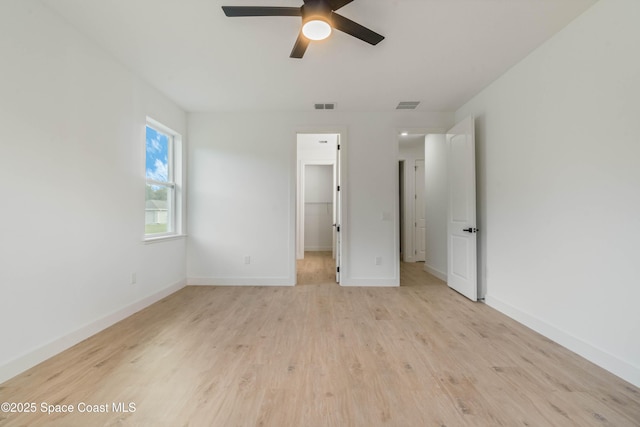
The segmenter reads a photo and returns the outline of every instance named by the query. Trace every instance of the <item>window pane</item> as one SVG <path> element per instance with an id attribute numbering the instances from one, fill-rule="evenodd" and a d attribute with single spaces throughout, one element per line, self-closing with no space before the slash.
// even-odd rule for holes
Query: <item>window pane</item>
<path id="1" fill-rule="evenodd" d="M 162 133 L 148 126 L 146 128 L 146 178 L 149 179 L 162 182 L 169 182 L 169 146 L 170 136 Z"/>
<path id="2" fill-rule="evenodd" d="M 172 199 L 172 188 L 167 186 L 153 185 L 146 184 L 145 227 L 145 234 L 154 234 L 171 232 L 171 208 L 170 204 Z"/>

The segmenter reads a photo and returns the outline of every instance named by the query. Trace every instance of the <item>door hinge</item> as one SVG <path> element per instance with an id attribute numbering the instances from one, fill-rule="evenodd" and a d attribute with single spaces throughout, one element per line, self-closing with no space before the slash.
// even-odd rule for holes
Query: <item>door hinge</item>
<path id="1" fill-rule="evenodd" d="M 340 268 L 338 265 L 337 270 L 338 274 L 340 272 Z"/>
<path id="2" fill-rule="evenodd" d="M 417 255 L 417 250 L 414 250 L 414 255 Z"/>
<path id="3" fill-rule="evenodd" d="M 339 143 L 337 146 L 337 150 L 340 150 L 341 149 L 341 145 Z"/>
<path id="4" fill-rule="evenodd" d="M 337 186 L 337 191 L 340 191 L 341 189 L 341 187 L 339 186 Z"/>
<path id="5" fill-rule="evenodd" d="M 417 194 L 415 194 L 414 197 L 414 199 L 418 200 L 417 199 Z"/>
<path id="6" fill-rule="evenodd" d="M 336 229 L 337 232 L 340 232 L 340 226 L 337 226 Z"/>

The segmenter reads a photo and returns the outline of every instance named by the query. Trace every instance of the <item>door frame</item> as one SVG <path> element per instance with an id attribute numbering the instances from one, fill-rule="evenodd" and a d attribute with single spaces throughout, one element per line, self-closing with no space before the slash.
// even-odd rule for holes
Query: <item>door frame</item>
<path id="1" fill-rule="evenodd" d="M 423 210 L 425 210 L 426 203 L 425 172 L 424 168 L 426 164 L 424 156 L 420 159 L 414 159 L 414 166 L 413 179 L 414 183 L 413 190 L 414 194 L 413 203 L 413 231 L 412 235 L 413 241 L 413 248 L 414 252 L 413 257 L 413 262 L 425 262 L 427 258 L 419 259 L 418 244 L 419 234 L 417 209 L 419 205 L 419 201 L 423 203 Z M 421 178 L 423 188 L 422 197 L 420 200 L 418 198 L 418 182 Z M 422 162 L 423 171 L 422 172 L 422 177 L 418 172 L 418 162 Z M 422 237 L 426 244 L 426 224 Z"/>
<path id="2" fill-rule="evenodd" d="M 291 249 L 289 255 L 289 271 L 294 280 L 294 284 L 297 284 L 297 268 L 296 264 L 298 251 L 297 244 L 298 204 L 298 161 L 297 142 L 299 134 L 337 134 L 340 148 L 339 172 L 341 189 L 340 193 L 341 201 L 340 205 L 341 217 L 340 266 L 340 280 L 338 284 L 342 286 L 347 282 L 349 264 L 348 213 L 348 177 L 347 173 L 348 167 L 348 137 L 347 126 L 328 126 L 298 127 L 293 134 L 290 165 L 290 201 L 290 215 L 289 240 Z"/>
<path id="3" fill-rule="evenodd" d="M 416 262 L 416 237 L 417 231 L 414 225 L 416 221 L 415 209 L 416 211 L 415 189 L 416 179 L 418 175 L 416 173 L 416 162 L 417 158 L 408 158 L 404 156 L 398 156 L 398 175 L 399 184 L 398 191 L 403 191 L 398 202 L 399 233 L 398 240 L 399 251 L 403 256 L 402 262 Z M 400 175 L 400 163 L 403 164 L 404 173 Z M 400 187 L 400 181 L 404 181 L 402 187 Z"/>
<path id="4" fill-rule="evenodd" d="M 398 230 L 399 238 L 398 242 L 400 258 L 400 262 L 404 262 L 407 258 L 406 247 L 406 237 L 404 231 L 406 224 L 405 216 L 406 212 L 405 190 L 406 184 L 404 177 L 404 173 L 407 161 L 401 157 L 398 157 L 398 204 L 399 208 L 398 217 Z"/>

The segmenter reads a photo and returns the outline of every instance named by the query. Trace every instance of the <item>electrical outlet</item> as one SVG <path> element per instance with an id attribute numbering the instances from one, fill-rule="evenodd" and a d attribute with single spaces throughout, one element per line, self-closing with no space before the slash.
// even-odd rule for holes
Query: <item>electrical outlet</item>
<path id="1" fill-rule="evenodd" d="M 382 264 L 382 257 L 380 256 L 376 256 L 375 259 L 375 265 L 379 266 L 380 265 Z"/>
<path id="2" fill-rule="evenodd" d="M 244 259 L 244 264 L 247 265 L 251 264 L 251 257 L 249 256 L 245 256 Z"/>
<path id="3" fill-rule="evenodd" d="M 130 284 L 136 284 L 137 282 L 137 273 L 132 271 L 131 276 Z"/>

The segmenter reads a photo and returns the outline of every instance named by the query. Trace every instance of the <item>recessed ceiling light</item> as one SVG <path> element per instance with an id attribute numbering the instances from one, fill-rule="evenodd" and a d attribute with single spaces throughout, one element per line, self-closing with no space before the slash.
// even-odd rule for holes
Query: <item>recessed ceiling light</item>
<path id="1" fill-rule="evenodd" d="M 409 133 L 405 131 L 406 132 L 402 132 L 401 135 L 402 136 L 408 136 L 409 134 Z"/>

